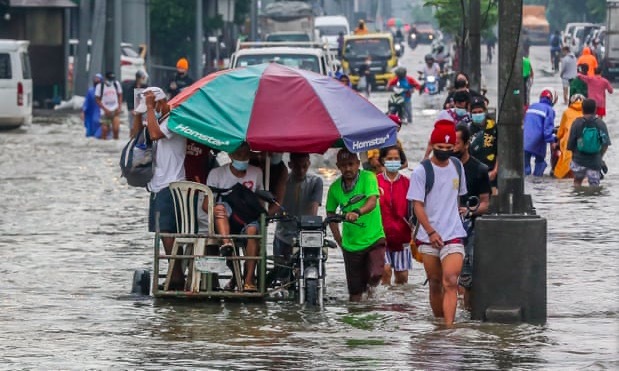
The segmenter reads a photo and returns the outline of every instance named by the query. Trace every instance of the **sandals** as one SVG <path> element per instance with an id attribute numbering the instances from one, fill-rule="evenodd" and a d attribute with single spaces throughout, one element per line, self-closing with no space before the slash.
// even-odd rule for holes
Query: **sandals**
<path id="1" fill-rule="evenodd" d="M 255 285 L 251 283 L 245 283 L 242 290 L 250 292 L 254 292 L 258 291 L 256 285 Z"/>

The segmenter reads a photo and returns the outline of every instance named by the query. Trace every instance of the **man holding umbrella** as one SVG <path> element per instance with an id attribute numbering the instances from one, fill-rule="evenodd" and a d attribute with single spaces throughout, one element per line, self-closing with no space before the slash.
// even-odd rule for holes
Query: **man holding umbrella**
<path id="1" fill-rule="evenodd" d="M 336 212 L 337 208 L 348 203 L 350 199 L 358 195 L 365 196 L 362 200 L 345 207 L 342 211 L 345 215 L 346 220 L 341 234 L 337 223 L 331 223 L 330 227 L 336 241 L 343 251 L 350 302 L 361 302 L 362 294 L 372 287 L 377 286 L 380 282 L 384 268 L 384 260 L 386 243 L 378 201 L 379 193 L 377 178 L 372 172 L 360 169 L 360 162 L 358 156 L 345 148 L 339 151 L 337 157 L 337 166 L 343 175 L 329 187 L 326 206 L 327 216 L 333 216 Z"/>

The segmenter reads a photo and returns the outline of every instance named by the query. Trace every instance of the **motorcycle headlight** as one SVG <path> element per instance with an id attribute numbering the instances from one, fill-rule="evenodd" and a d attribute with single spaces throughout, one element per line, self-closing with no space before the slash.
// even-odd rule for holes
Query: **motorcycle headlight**
<path id="1" fill-rule="evenodd" d="M 410 35 L 411 39 L 415 40 L 417 36 L 415 35 L 417 34 L 412 34 Z"/>
<path id="2" fill-rule="evenodd" d="M 300 245 L 304 247 L 322 247 L 323 245 L 323 236 L 322 232 L 301 232 L 300 237 Z"/>

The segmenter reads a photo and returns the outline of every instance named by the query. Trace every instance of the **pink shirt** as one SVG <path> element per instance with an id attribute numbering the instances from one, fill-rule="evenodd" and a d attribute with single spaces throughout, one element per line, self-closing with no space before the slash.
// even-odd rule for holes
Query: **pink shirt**
<path id="1" fill-rule="evenodd" d="M 606 91 L 613 94 L 613 89 L 608 80 L 599 75 L 591 76 L 579 74 L 578 77 L 586 83 L 588 88 L 588 98 L 593 99 L 596 103 L 597 107 L 605 108 L 606 104 Z"/>

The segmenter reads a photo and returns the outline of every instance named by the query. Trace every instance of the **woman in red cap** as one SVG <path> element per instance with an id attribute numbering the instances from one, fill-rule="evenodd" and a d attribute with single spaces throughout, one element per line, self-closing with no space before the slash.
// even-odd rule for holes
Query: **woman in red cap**
<path id="1" fill-rule="evenodd" d="M 452 155 L 456 139 L 455 125 L 449 120 L 438 120 L 430 138 L 433 156 L 414 169 L 410 182 L 407 199 L 413 203 L 413 210 L 419 224 L 416 242 L 422 257 L 430 288 L 430 303 L 435 317 L 444 317 L 446 326 L 454 323 L 457 302 L 458 278 L 462 267 L 464 255 L 464 240 L 467 235 L 463 227 L 459 212 L 459 197 L 467 193 L 463 166 L 459 160 Z"/>

